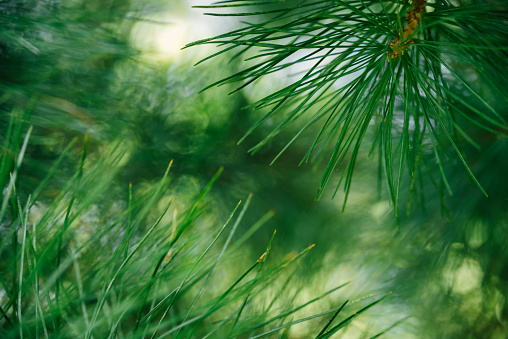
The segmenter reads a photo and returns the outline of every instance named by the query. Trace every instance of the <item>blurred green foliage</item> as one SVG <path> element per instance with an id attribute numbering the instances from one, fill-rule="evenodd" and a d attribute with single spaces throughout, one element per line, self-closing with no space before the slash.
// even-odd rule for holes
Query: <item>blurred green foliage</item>
<path id="1" fill-rule="evenodd" d="M 336 335 L 339 339 L 371 336 L 408 315 L 412 317 L 383 335 L 388 338 L 505 338 L 508 334 L 508 247 L 508 181 L 506 177 L 508 140 L 470 124 L 464 127 L 481 148 L 459 141 L 463 155 L 489 197 L 485 198 L 475 187 L 457 158 L 445 158 L 444 168 L 454 195 L 439 199 L 435 191 L 446 191 L 442 183 L 423 185 L 412 213 L 397 224 L 388 195 L 378 189 L 377 160 L 364 156 L 370 149 L 362 149 L 355 168 L 355 175 L 346 211 L 340 212 L 341 201 L 325 198 L 314 201 L 322 165 L 297 166 L 313 139 L 304 135 L 272 166 L 267 166 L 301 126 L 286 129 L 251 157 L 246 151 L 269 134 L 277 120 L 269 120 L 239 146 L 235 144 L 262 114 L 244 108 L 277 85 L 263 81 L 228 96 L 235 87 L 229 84 L 195 94 L 218 79 L 243 69 L 239 59 L 229 63 L 230 53 L 198 67 L 191 67 L 201 57 L 216 52 L 197 48 L 180 52 L 177 56 L 141 46 L 144 24 L 155 25 L 155 32 L 171 28 L 176 17 L 185 17 L 190 27 L 201 19 L 197 10 L 191 10 L 186 2 L 132 1 L 0 1 L 0 119 L 2 154 L 0 181 L 5 192 L 13 173 L 17 173 L 15 189 L 22 203 L 32 194 L 30 218 L 38 219 L 50 205 L 59 211 L 47 224 L 61 224 L 73 193 L 79 198 L 75 206 L 82 214 L 67 240 L 75 246 L 126 210 L 129 183 L 133 183 L 133 195 L 147 200 L 172 158 L 174 162 L 169 179 L 170 191 L 155 206 L 145 224 L 153 223 L 170 196 L 176 196 L 175 204 L 182 211 L 190 209 L 198 194 L 221 165 L 225 169 L 204 203 L 210 212 L 202 213 L 199 232 L 206 235 L 231 212 L 231 204 L 253 192 L 255 196 L 240 228 L 253 224 L 270 209 L 276 210 L 268 228 L 259 230 L 247 241 L 240 258 L 264 252 L 272 231 L 277 228 L 272 255 L 281 257 L 316 242 L 316 247 L 295 274 L 305 301 L 351 279 L 346 292 L 356 296 L 376 292 L 393 294 Z M 507 114 L 503 99 L 493 94 L 485 83 L 478 80 L 473 70 L 464 65 L 460 76 L 473 82 L 477 91 L 506 118 Z M 82 259 L 91 267 L 101 264 L 93 254 L 106 253 L 117 245 L 119 235 L 104 236 Z M 85 133 L 90 136 L 82 183 L 74 190 L 67 187 L 79 170 Z M 9 223 L 22 215 L 10 200 L 0 227 L 0 238 L 6 239 Z M 231 282 L 239 273 L 240 259 L 231 258 L 221 272 Z M 4 263 L 12 260 L 11 253 L 1 251 L 5 262 L 0 266 L 3 284 L 17 271 Z M 315 328 L 303 326 L 286 333 L 290 337 L 308 337 Z M 16 165 L 29 125 L 33 127 L 21 167 Z M 330 297 L 312 312 L 333 308 L 345 300 Z M 407 203 L 411 199 L 407 181 L 400 193 L 400 200 Z M 164 43 L 171 44 L 182 31 L 169 32 Z M 500 51 L 499 68 L 507 66 L 506 51 Z M 216 18 L 209 27 L 225 26 L 225 18 Z M 6 310 L 8 295 L 0 293 L 0 305 Z M 217 296 L 221 284 L 215 281 L 210 295 Z M 495 79 L 497 86 L 506 87 L 506 79 Z M 240 24 L 234 17 L 229 23 L 234 28 Z M 438 173 L 437 163 L 429 163 L 433 172 Z M 284 285 L 274 283 L 272 294 Z M 199 39 L 209 36 L 208 32 L 199 32 Z M 91 285 L 99 286 L 90 273 Z M 507 15 L 502 5 L 498 15 Z M 185 299 L 179 308 L 193 302 Z M 456 92 L 465 90 L 457 84 Z M 9 324 L 2 319 L 2 329 Z"/>

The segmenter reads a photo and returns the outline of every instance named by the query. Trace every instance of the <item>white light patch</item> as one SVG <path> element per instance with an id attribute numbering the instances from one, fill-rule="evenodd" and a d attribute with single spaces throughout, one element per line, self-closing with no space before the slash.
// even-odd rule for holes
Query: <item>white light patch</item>
<path id="1" fill-rule="evenodd" d="M 184 46 L 192 42 L 203 39 L 212 37 L 238 28 L 238 20 L 234 18 L 227 20 L 222 20 L 216 17 L 205 15 L 206 9 L 195 9 L 190 7 L 183 9 L 156 13 L 152 13 L 137 17 L 137 21 L 131 30 L 130 41 L 131 46 L 137 49 L 141 52 L 141 57 L 147 61 L 157 62 L 172 62 L 176 60 L 194 63 L 218 51 L 216 45 L 206 44 L 183 50 L 181 50 Z"/>
<path id="2" fill-rule="evenodd" d="M 453 287 L 453 292 L 460 294 L 470 293 L 475 290 L 481 287 L 482 282 L 483 278 L 483 272 L 478 262 L 469 258 L 465 259 L 461 266 L 456 270 L 455 275 L 455 284 Z"/>
<path id="3" fill-rule="evenodd" d="M 177 18 L 166 14 L 158 15 L 153 14 L 145 17 L 134 25 L 131 34 L 131 45 L 146 54 L 157 59 L 173 59 L 179 55 L 182 47 L 186 44 L 188 35 L 188 24 Z"/>
<path id="4" fill-rule="evenodd" d="M 185 38 L 187 35 L 187 29 L 186 25 L 182 22 L 175 22 L 157 31 L 154 35 L 154 45 L 155 49 L 163 54 L 172 55 L 178 54 L 185 43 Z"/>

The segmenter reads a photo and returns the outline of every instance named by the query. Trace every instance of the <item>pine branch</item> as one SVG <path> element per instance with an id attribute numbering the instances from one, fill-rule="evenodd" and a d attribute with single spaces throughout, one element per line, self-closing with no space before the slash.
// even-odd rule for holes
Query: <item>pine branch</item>
<path id="1" fill-rule="evenodd" d="M 389 193 L 398 218 L 399 198 L 406 174 L 413 180 L 422 167 L 432 181 L 439 180 L 447 186 L 450 193 L 444 162 L 454 157 L 460 160 L 476 185 L 486 194 L 467 163 L 458 141 L 464 139 L 474 146 L 479 147 L 461 126 L 458 117 L 464 118 L 488 132 L 506 136 L 507 122 L 471 81 L 466 79 L 461 69 L 467 65 L 481 81 L 482 89 L 497 93 L 502 100 L 508 101 L 503 89 L 508 75 L 506 66 L 508 27 L 505 23 L 508 15 L 492 6 L 481 4 L 456 6 L 442 0 L 432 3 L 421 0 L 409 2 L 371 0 L 289 1 L 282 2 L 250 1 L 223 1 L 214 5 L 201 7 L 217 10 L 227 7 L 240 8 L 236 13 L 207 13 L 211 15 L 254 17 L 240 29 L 187 45 L 216 44 L 225 52 L 236 49 L 245 59 L 245 68 L 206 87 L 237 83 L 240 90 L 262 78 L 305 69 L 296 80 L 250 105 L 251 109 L 268 109 L 267 113 L 247 131 L 241 142 L 259 126 L 270 119 L 279 122 L 272 132 L 250 150 L 253 154 L 291 124 L 299 123 L 300 129 L 282 150 L 275 160 L 304 132 L 314 125 L 320 124 L 314 140 L 302 162 L 329 157 L 317 195 L 318 200 L 335 172 L 341 171 L 334 196 L 341 186 L 344 191 L 344 206 L 350 191 L 356 160 L 363 156 L 362 143 L 367 136 L 373 135 L 371 152 L 380 152 Z M 425 169 L 421 157 L 432 159 L 439 169 L 436 179 L 434 171 Z M 410 196 L 417 196 L 416 185 L 410 184 Z"/>

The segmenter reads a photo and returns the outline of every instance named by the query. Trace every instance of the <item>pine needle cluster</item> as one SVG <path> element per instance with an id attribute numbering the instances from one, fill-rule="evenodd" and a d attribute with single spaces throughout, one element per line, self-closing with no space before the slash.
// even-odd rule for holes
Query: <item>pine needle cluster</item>
<path id="1" fill-rule="evenodd" d="M 425 185 L 432 184 L 443 202 L 443 194 L 452 191 L 445 173 L 445 162 L 459 160 L 479 188 L 483 189 L 471 170 L 461 149 L 462 140 L 479 148 L 464 126 L 482 129 L 496 136 L 505 137 L 507 128 L 504 112 L 493 106 L 504 107 L 508 101 L 505 89 L 508 76 L 507 60 L 508 16 L 502 5 L 478 1 L 459 3 L 446 0 L 427 1 L 337 0 L 241 1 L 226 0 L 209 6 L 195 6 L 216 11 L 207 15 L 245 17 L 250 18 L 242 27 L 224 34 L 192 43 L 186 47 L 213 43 L 222 49 L 204 60 L 228 52 L 235 59 L 245 55 L 243 69 L 206 87 L 237 83 L 240 90 L 264 77 L 293 70 L 297 75 L 289 84 L 258 100 L 248 107 L 255 110 L 265 109 L 267 113 L 247 131 L 246 136 L 260 125 L 278 115 L 278 123 L 266 137 L 249 150 L 255 152 L 290 125 L 299 122 L 299 130 L 274 159 L 274 161 L 307 129 L 316 135 L 302 161 L 328 159 L 317 195 L 321 197 L 334 172 L 339 171 L 335 194 L 343 186 L 345 206 L 351 188 L 354 169 L 359 156 L 378 154 L 379 160 L 379 180 L 385 182 L 397 216 L 401 189 L 407 188 L 410 192 L 408 211 L 413 197 L 417 198 Z M 361 146 L 367 138 L 372 145 L 363 153 Z"/>

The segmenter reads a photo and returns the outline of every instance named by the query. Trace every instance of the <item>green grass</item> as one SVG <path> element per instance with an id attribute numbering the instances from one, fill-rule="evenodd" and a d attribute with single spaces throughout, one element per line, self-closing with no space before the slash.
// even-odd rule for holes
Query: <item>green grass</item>
<path id="1" fill-rule="evenodd" d="M 76 171 L 54 199 L 48 199 L 46 193 L 53 176 L 58 174 L 58 166 L 66 161 L 66 152 L 58 158 L 33 193 L 25 196 L 16 189 L 24 183 L 17 177 L 33 130 L 31 126 L 14 138 L 6 140 L 1 159 L 4 164 L 10 154 L 17 154 L 2 203 L 1 271 L 0 328 L 2 338 L 233 338 L 289 337 L 292 327 L 302 323 L 315 330 L 316 338 L 327 338 L 389 295 L 377 299 L 373 293 L 349 302 L 341 290 L 351 282 L 343 283 L 304 302 L 298 294 L 306 281 L 298 277 L 303 271 L 298 268 L 314 245 L 286 258 L 273 257 L 271 250 L 275 245 L 276 231 L 268 241 L 264 253 L 253 253 L 244 249 L 249 237 L 268 223 L 274 214 L 272 210 L 262 216 L 240 235 L 236 234 L 253 197 L 249 196 L 236 204 L 228 217 L 217 217 L 212 211 L 214 204 L 207 194 L 221 174 L 221 168 L 189 205 L 182 204 L 171 192 L 171 162 L 160 180 L 143 191 L 137 191 L 135 182 L 125 188 L 125 200 L 119 199 L 111 188 L 116 184 L 115 177 L 122 166 L 121 146 L 111 146 L 109 156 L 90 159 L 89 137 L 85 137 Z M 322 300 L 337 300 L 344 299 L 337 307 L 309 314 L 309 307 Z M 11 124 L 11 130 L 17 130 L 19 122 Z"/>

